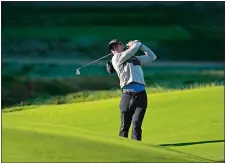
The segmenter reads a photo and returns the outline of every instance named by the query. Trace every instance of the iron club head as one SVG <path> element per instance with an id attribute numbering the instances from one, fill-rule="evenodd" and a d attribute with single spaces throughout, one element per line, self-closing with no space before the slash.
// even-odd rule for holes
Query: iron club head
<path id="1" fill-rule="evenodd" d="M 79 67 L 76 71 L 76 75 L 80 75 L 80 72 Z"/>

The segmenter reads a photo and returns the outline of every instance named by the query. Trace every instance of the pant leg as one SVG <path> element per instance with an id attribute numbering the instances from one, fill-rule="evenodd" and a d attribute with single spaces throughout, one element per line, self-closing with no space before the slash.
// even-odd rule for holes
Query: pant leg
<path id="1" fill-rule="evenodd" d="M 142 124 L 145 114 L 147 107 L 147 97 L 146 92 L 142 92 L 142 93 L 135 95 L 137 96 L 136 99 L 135 104 L 136 108 L 132 118 L 132 139 L 138 140 L 141 141 L 142 137 Z"/>
<path id="2" fill-rule="evenodd" d="M 124 93 L 123 93 L 121 97 L 120 106 L 121 120 L 121 124 L 119 134 L 119 136 L 124 137 L 126 137 L 127 139 L 128 135 L 129 129 L 131 125 L 132 117 L 134 113 L 134 109 L 132 109 L 133 103 L 132 96 L 128 94 Z"/>
<path id="3" fill-rule="evenodd" d="M 128 138 L 128 134 L 130 126 L 131 126 L 132 116 L 128 114 L 130 114 L 129 111 L 122 111 L 121 114 L 121 124 L 119 134 L 119 136 Z"/>

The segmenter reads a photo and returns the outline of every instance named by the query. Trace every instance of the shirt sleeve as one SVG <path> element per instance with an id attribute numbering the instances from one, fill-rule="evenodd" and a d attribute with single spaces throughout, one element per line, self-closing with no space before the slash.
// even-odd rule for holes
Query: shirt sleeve
<path id="1" fill-rule="evenodd" d="M 118 61 L 121 63 L 122 63 L 127 60 L 131 58 L 139 49 L 142 44 L 139 42 L 135 42 L 131 47 L 120 54 L 119 57 Z"/>
<path id="2" fill-rule="evenodd" d="M 144 52 L 146 55 L 138 56 L 136 56 L 141 63 L 141 65 L 144 65 L 154 61 L 154 59 L 155 61 L 157 57 L 156 56 L 147 46 L 143 45 L 140 47 L 140 50 Z"/>

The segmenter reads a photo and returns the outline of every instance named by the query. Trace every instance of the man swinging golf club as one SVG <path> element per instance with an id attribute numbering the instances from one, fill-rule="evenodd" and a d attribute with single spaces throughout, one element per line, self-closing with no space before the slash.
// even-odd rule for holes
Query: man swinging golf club
<path id="1" fill-rule="evenodd" d="M 146 46 L 141 43 L 141 42 L 137 40 L 131 41 L 126 45 L 128 49 L 124 50 L 125 47 L 121 41 L 115 39 L 110 42 L 108 46 L 113 55 L 112 61 L 107 63 L 107 69 L 109 73 L 117 72 L 120 82 L 120 86 L 122 90 L 121 100 L 120 102 L 121 124 L 119 134 L 119 136 L 128 138 L 129 129 L 132 122 L 132 134 L 131 138 L 137 140 L 141 141 L 142 137 L 142 124 L 147 107 L 147 95 L 145 89 L 145 84 L 142 66 L 153 61 L 157 58 L 155 54 Z M 141 56 L 134 56 L 139 49 L 146 54 Z"/>

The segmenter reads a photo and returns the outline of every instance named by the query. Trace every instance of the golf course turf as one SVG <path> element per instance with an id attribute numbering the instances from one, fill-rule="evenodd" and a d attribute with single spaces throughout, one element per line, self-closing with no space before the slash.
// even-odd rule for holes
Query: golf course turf
<path id="1" fill-rule="evenodd" d="M 216 87 L 200 88 L 148 95 L 148 107 L 143 125 L 143 141 L 141 142 L 131 140 L 118 137 L 118 132 L 120 123 L 119 102 L 119 98 L 115 98 L 104 100 L 58 105 L 26 106 L 16 110 L 12 108 L 10 110 L 4 109 L 2 112 L 2 162 L 29 162 L 33 161 L 38 162 L 96 162 L 104 161 L 119 162 L 123 161 L 130 162 L 199 162 L 221 161 L 224 160 L 224 86 L 214 86 Z"/>

